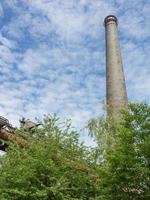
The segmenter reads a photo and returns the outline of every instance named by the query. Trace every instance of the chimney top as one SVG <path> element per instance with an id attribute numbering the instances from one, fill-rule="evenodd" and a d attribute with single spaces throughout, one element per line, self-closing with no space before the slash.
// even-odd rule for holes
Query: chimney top
<path id="1" fill-rule="evenodd" d="M 117 25 L 118 23 L 118 21 L 116 16 L 112 15 L 108 15 L 104 20 L 104 23 L 106 27 L 107 23 L 112 21 L 116 23 Z"/>

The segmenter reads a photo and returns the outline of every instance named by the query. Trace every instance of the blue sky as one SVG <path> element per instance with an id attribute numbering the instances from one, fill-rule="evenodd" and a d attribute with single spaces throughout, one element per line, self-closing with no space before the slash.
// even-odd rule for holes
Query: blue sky
<path id="1" fill-rule="evenodd" d="M 41 117 L 45 114 L 49 114 L 57 113 L 61 119 L 71 118 L 75 127 L 79 128 L 83 128 L 86 122 L 92 117 L 99 115 L 102 111 L 102 106 L 101 101 L 105 100 L 105 44 L 103 20 L 105 16 L 112 14 L 117 15 L 119 22 L 119 31 L 124 68 L 127 86 L 129 101 L 145 101 L 150 103 L 150 61 L 149 57 L 150 47 L 149 43 L 150 29 L 150 4 L 148 0 L 106 0 L 7 0 L 1 0 L 0 3 L 0 115 L 7 117 L 13 125 L 17 125 L 20 117 L 24 116 L 31 119 L 37 117 Z"/>

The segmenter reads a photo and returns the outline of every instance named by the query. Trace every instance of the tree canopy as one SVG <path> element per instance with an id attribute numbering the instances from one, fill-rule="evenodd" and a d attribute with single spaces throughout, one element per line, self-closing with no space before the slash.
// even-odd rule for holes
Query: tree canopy
<path id="1" fill-rule="evenodd" d="M 122 111 L 122 119 L 116 123 L 103 117 L 95 119 L 91 119 L 88 124 L 89 134 L 94 138 L 97 143 L 96 147 L 90 148 L 79 142 L 79 133 L 71 128 L 70 120 L 65 123 L 60 123 L 56 116 L 48 116 L 44 118 L 39 127 L 27 132 L 16 131 L 16 135 L 22 134 L 27 141 L 27 145 L 22 147 L 14 143 L 10 143 L 6 154 L 0 158 L 0 200 L 56 200 L 97 200 L 148 200 L 150 197 L 150 106 L 146 104 L 130 104 L 128 110 Z"/>

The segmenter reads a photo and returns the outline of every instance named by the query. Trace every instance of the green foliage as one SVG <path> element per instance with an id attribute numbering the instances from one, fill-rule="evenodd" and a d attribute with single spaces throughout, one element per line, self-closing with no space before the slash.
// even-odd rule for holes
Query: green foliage
<path id="1" fill-rule="evenodd" d="M 10 144 L 6 155 L 0 158 L 0 200 L 131 200 L 150 200 L 150 107 L 146 104 L 130 104 L 128 110 L 122 111 L 122 120 L 116 122 L 104 118 L 92 119 L 88 125 L 90 135 L 95 139 L 98 145 L 94 148 L 89 149 L 78 141 L 79 136 L 77 132 L 72 129 L 70 121 L 61 124 L 56 116 L 46 116 L 42 123 L 42 126 L 29 132 L 20 133 L 16 133 L 26 138 L 28 144 L 23 147 L 23 148 L 16 144 Z"/>
<path id="2" fill-rule="evenodd" d="M 55 115 L 54 117 L 46 117 L 42 123 L 42 127 L 31 131 L 30 133 L 25 133 L 28 141 L 28 146 L 22 148 L 14 144 L 10 144 L 6 155 L 0 159 L 0 198 L 2 200 L 49 200 L 61 200 L 90 199 L 94 198 L 98 192 L 98 189 L 95 183 L 96 176 L 92 170 L 94 168 L 90 161 L 89 150 L 82 145 L 79 144 L 78 139 L 78 135 L 76 131 L 71 130 L 69 121 L 67 124 L 60 124 Z"/>
<path id="3" fill-rule="evenodd" d="M 146 200 L 150 199 L 150 107 L 146 104 L 130 104 L 128 110 L 122 112 L 123 119 L 118 123 L 102 119 L 92 120 L 89 124 L 90 133 L 95 137 L 98 142 L 98 149 L 102 155 L 97 154 L 97 160 L 101 161 L 99 176 L 101 177 L 101 182 L 100 186 L 101 190 L 101 199 L 108 200 L 130 200 L 128 199 L 137 200 Z M 100 159 L 98 159 L 100 155 Z"/>

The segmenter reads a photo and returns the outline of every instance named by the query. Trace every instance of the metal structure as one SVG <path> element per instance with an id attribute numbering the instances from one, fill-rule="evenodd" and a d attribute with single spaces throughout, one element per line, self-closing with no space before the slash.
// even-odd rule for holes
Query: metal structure
<path id="1" fill-rule="evenodd" d="M 38 122 L 38 124 L 34 122 L 30 121 L 32 120 L 26 119 L 23 117 L 20 121 L 19 119 L 21 127 L 20 128 L 21 130 L 26 131 L 30 130 L 40 125 Z"/>
<path id="2" fill-rule="evenodd" d="M 1 129 L 5 126 L 9 126 L 9 121 L 5 118 L 1 116 L 0 117 L 0 129 Z"/>
<path id="3" fill-rule="evenodd" d="M 20 134 L 21 135 L 16 135 L 15 132 L 16 128 L 12 127 L 12 126 L 6 118 L 0 116 L 0 150 L 5 151 L 8 146 L 8 145 L 7 141 L 14 142 L 15 142 L 21 146 L 26 146 L 27 142 L 25 138 Z M 33 122 L 28 119 L 23 118 L 20 122 L 21 126 L 20 129 L 18 129 L 20 133 L 23 132 L 28 131 L 40 125 L 41 124 L 37 124 Z"/>
<path id="4" fill-rule="evenodd" d="M 9 120 L 1 116 L 0 117 L 0 130 L 3 129 L 4 129 L 10 132 L 13 132 L 17 129 L 13 127 L 9 122 Z"/>
<path id="5" fill-rule="evenodd" d="M 111 117 L 116 118 L 120 117 L 120 110 L 127 107 L 128 103 L 127 93 L 126 89 L 125 80 L 123 69 L 120 46 L 119 41 L 118 34 L 118 30 L 117 25 L 118 27 L 118 21 L 116 16 L 110 15 L 104 19 L 105 30 L 106 46 L 106 91 L 107 109 L 108 117 Z"/>

